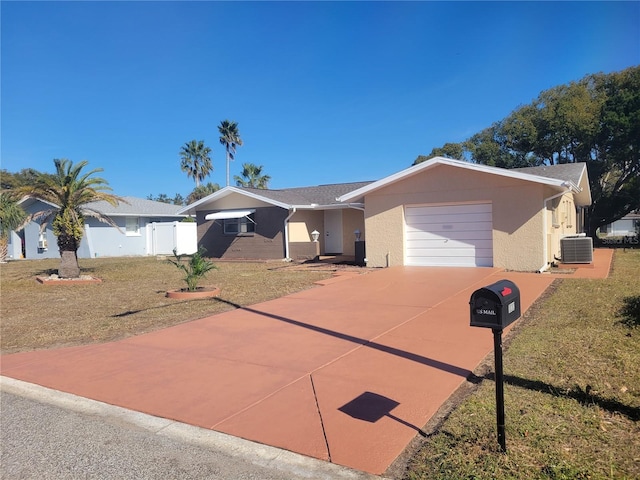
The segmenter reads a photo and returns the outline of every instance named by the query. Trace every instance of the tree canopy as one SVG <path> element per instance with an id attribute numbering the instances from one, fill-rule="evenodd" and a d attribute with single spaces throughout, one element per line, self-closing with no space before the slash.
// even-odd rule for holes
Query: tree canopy
<path id="1" fill-rule="evenodd" d="M 110 193 L 111 189 L 105 179 L 93 176 L 103 169 L 95 169 L 88 172 L 83 172 L 83 168 L 88 165 L 88 161 L 82 161 L 74 165 L 69 159 L 54 159 L 56 173 L 52 175 L 39 173 L 31 184 L 18 187 L 14 190 L 20 195 L 44 201 L 48 203 L 50 207 L 29 215 L 28 221 L 39 221 L 43 227 L 51 221 L 61 256 L 61 262 L 59 272 L 60 277 L 79 277 L 80 271 L 77 260 L 77 251 L 84 233 L 84 217 L 93 217 L 100 221 L 117 227 L 114 221 L 102 213 L 88 206 L 90 202 L 105 201 L 114 206 L 125 200 Z"/>
<path id="2" fill-rule="evenodd" d="M 263 175 L 262 171 L 264 167 L 261 164 L 260 166 L 250 163 L 243 163 L 243 169 L 240 176 L 233 176 L 237 186 L 255 188 L 260 189 L 264 189 L 268 188 L 268 184 L 271 179 L 270 175 Z"/>
<path id="3" fill-rule="evenodd" d="M 180 149 L 181 165 L 182 171 L 186 172 L 189 178 L 193 178 L 197 187 L 213 170 L 212 162 L 210 156 L 212 149 L 205 145 L 203 140 L 198 141 L 194 139 L 184 144 Z"/>
<path id="4" fill-rule="evenodd" d="M 147 200 L 150 200 L 163 203 L 177 205 L 184 205 L 185 199 L 180 193 L 176 193 L 173 198 L 169 197 L 166 193 L 161 193 L 155 196 L 151 194 L 146 197 Z"/>
<path id="5" fill-rule="evenodd" d="M 4 262 L 7 254 L 9 235 L 12 230 L 16 230 L 22 227 L 27 217 L 27 213 L 19 206 L 15 199 L 3 191 L 0 191 L 0 262 Z"/>
<path id="6" fill-rule="evenodd" d="M 434 148 L 429 156 L 418 156 L 414 165 L 437 155 L 505 168 L 512 168 L 580 162 L 587 164 L 593 203 L 587 210 L 588 234 L 594 235 L 598 227 L 611 223 L 640 208 L 640 67 L 632 67 L 625 70 L 609 74 L 600 73 L 588 75 L 578 81 L 545 90 L 533 101 L 514 110 L 510 115 L 460 143 L 448 143 L 439 148 Z"/>
<path id="7" fill-rule="evenodd" d="M 186 200 L 186 204 L 190 204 L 207 196 L 219 190 L 220 186 L 216 183 L 209 182 L 206 184 L 202 184 L 195 188 L 188 196 Z"/>
<path id="8" fill-rule="evenodd" d="M 243 142 L 240 135 L 237 122 L 227 120 L 223 120 L 218 127 L 220 135 L 219 142 L 225 146 L 226 154 L 226 186 L 229 186 L 230 182 L 229 175 L 229 162 L 234 160 L 237 146 L 242 146 Z"/>
<path id="9" fill-rule="evenodd" d="M 11 195 L 13 190 L 21 186 L 32 184 L 42 175 L 51 176 L 51 174 L 43 173 L 31 168 L 25 168 L 16 173 L 9 172 L 9 171 L 3 168 L 0 172 L 0 188 L 6 192 L 4 193 Z"/>

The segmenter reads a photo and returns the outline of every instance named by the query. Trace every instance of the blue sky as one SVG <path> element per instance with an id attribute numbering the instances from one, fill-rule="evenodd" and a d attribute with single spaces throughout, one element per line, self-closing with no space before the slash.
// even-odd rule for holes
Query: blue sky
<path id="1" fill-rule="evenodd" d="M 231 177 L 239 174 L 244 161 L 260 165 L 272 178 L 271 189 L 378 179 L 410 166 L 416 157 L 448 142 L 460 142 L 537 97 L 541 91 L 598 72 L 609 73 L 640 64 L 640 2 L 149 2 L 1 2 L 1 167 L 13 172 L 28 167 L 52 172 L 54 158 L 87 159 L 91 168 L 104 168 L 102 175 L 118 195 L 188 194 L 195 185 L 179 167 L 179 148 L 190 139 L 204 140 L 213 150 L 214 173 L 206 180 L 225 185 L 226 173 L 224 149 L 219 143 L 218 124 L 225 119 L 237 121 L 244 142 L 231 166 Z"/>

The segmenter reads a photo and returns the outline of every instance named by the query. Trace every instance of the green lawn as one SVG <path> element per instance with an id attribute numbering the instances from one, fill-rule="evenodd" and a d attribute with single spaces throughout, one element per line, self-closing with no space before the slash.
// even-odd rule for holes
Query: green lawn
<path id="1" fill-rule="evenodd" d="M 82 273 L 102 278 L 103 283 L 98 285 L 49 286 L 36 283 L 35 276 L 55 271 L 59 263 L 58 259 L 14 261 L 0 265 L 0 288 L 1 348 L 3 353 L 114 340 L 162 328 L 227 310 L 276 298 L 314 286 L 314 282 L 332 276 L 332 271 L 311 268 L 299 270 L 295 265 L 281 262 L 263 263 L 218 263 L 219 269 L 209 272 L 199 285 L 204 286 L 213 285 L 222 289 L 219 299 L 197 300 L 174 300 L 165 297 L 166 290 L 185 287 L 182 272 L 168 262 L 151 257 L 80 259 Z"/>
<path id="2" fill-rule="evenodd" d="M 510 336 L 504 356 L 507 452 L 502 455 L 496 441 L 495 410 L 495 391 L 492 356 L 488 373 L 476 372 L 482 379 L 478 388 L 454 410 L 435 433 L 427 438 L 413 457 L 405 474 L 406 479 L 640 479 L 640 329 L 623 324 L 639 324 L 637 301 L 640 297 L 640 251 L 618 250 L 615 255 L 612 276 L 603 280 L 566 279 L 559 281 L 556 290 L 532 310 Z"/>

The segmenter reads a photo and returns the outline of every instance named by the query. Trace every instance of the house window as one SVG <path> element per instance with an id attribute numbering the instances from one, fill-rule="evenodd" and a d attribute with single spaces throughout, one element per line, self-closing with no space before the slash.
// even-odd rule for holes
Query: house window
<path id="1" fill-rule="evenodd" d="M 44 232 L 40 232 L 38 238 L 38 249 L 41 251 L 45 251 L 48 249 L 48 245 L 45 233 Z"/>
<path id="2" fill-rule="evenodd" d="M 224 233 L 230 235 L 234 235 L 251 234 L 255 232 L 255 228 L 254 215 L 253 214 L 239 218 L 224 219 Z"/>
<path id="3" fill-rule="evenodd" d="M 140 232 L 139 219 L 138 217 L 126 217 L 126 235 L 129 236 L 140 236 Z"/>

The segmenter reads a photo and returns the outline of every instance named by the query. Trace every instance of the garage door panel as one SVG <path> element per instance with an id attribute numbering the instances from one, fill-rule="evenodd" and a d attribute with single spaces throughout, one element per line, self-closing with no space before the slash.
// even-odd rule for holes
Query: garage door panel
<path id="1" fill-rule="evenodd" d="M 486 256 L 491 255 L 492 249 L 490 248 L 479 248 L 472 246 L 460 246 L 458 247 L 448 248 L 445 254 L 442 253 L 442 249 L 437 247 L 431 248 L 411 248 L 411 257 L 437 256 L 450 257 L 465 257 Z"/>
<path id="2" fill-rule="evenodd" d="M 470 238 L 473 238 L 473 235 L 486 235 L 487 231 L 491 235 L 492 227 L 492 222 L 470 222 L 465 224 L 458 224 L 454 225 L 448 224 L 440 225 L 436 224 L 430 225 L 424 224 L 407 226 L 407 233 L 418 233 L 444 236 L 445 239 L 463 232 L 469 232 Z"/>
<path id="3" fill-rule="evenodd" d="M 492 207 L 490 203 L 481 204 L 405 206 L 405 261 L 406 265 L 425 266 L 493 266 L 493 242 Z"/>
<path id="4" fill-rule="evenodd" d="M 493 266 L 492 257 L 477 257 L 471 264 L 468 259 L 463 257 L 434 257 L 428 259 L 424 257 L 415 257 L 410 264 L 412 266 L 440 266 L 447 267 L 445 266 L 458 267 L 489 267 Z"/>
<path id="5" fill-rule="evenodd" d="M 407 241 L 407 247 L 413 252 L 419 252 L 423 250 L 429 250 L 430 254 L 437 254 L 436 249 L 442 253 L 443 247 L 448 250 L 463 249 L 469 250 L 472 256 L 474 251 L 478 251 L 482 249 L 492 250 L 492 240 L 478 240 L 473 242 L 448 239 L 444 240 L 441 239 L 437 240 L 433 240 Z"/>
<path id="6" fill-rule="evenodd" d="M 473 213 L 492 212 L 492 208 L 490 203 L 484 203 L 480 204 L 472 204 L 450 205 L 440 205 L 418 206 L 409 206 L 407 209 L 407 216 L 423 214 L 428 211 L 430 215 L 434 215 L 449 214 L 453 211 Z"/>
<path id="7" fill-rule="evenodd" d="M 463 212 L 459 213 L 431 215 L 427 213 L 414 215 L 410 216 L 410 223 L 413 225 L 420 225 L 461 224 L 465 224 L 469 222 L 492 222 L 492 216 L 491 212 L 484 212 L 476 213 Z"/>

